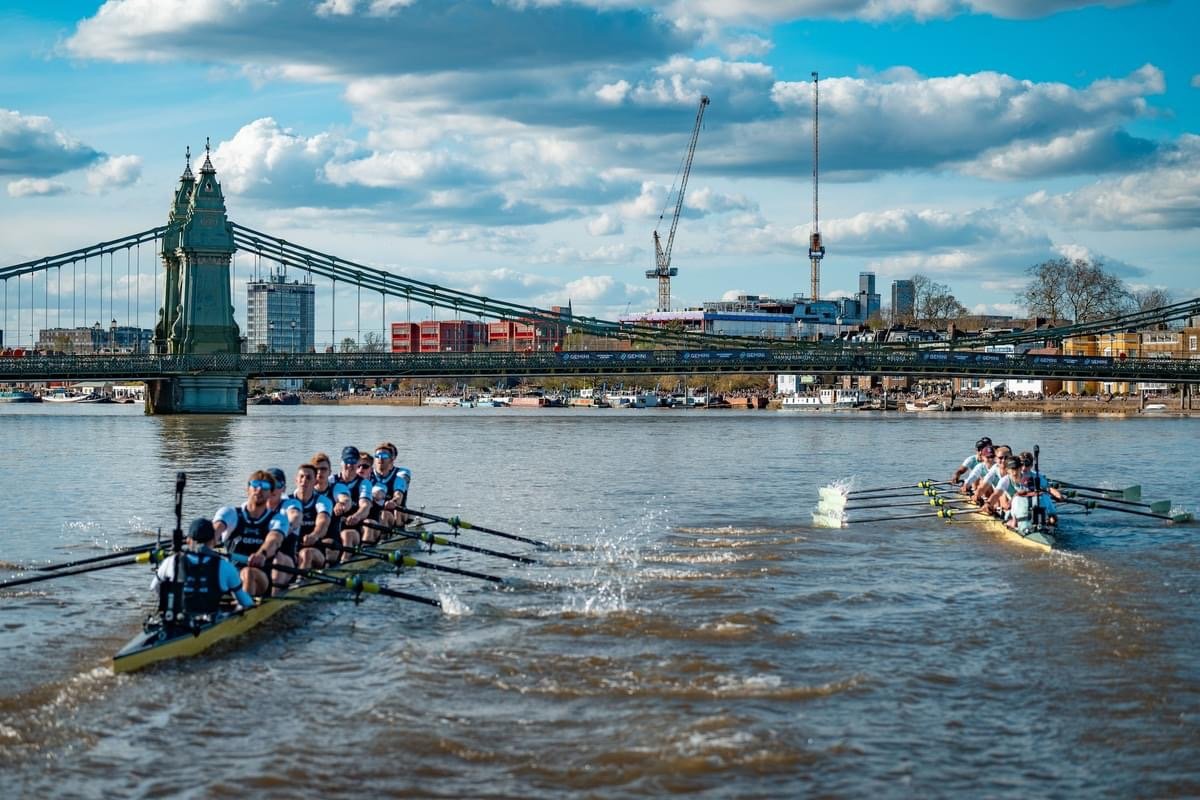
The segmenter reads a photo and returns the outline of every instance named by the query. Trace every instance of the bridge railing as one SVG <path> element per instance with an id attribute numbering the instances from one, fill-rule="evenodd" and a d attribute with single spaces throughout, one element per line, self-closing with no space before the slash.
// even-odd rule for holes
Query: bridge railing
<path id="1" fill-rule="evenodd" d="M 1200 382 L 1200 359 L 1124 359 L 1094 356 L 1009 354 L 950 350 L 904 350 L 832 346 L 801 349 L 774 348 L 715 350 L 661 350 L 540 352 L 428 353 L 424 354 L 374 353 L 253 353 L 168 355 L 126 354 L 0 356 L 0 381 L 157 379 L 184 375 L 223 374 L 259 378 L 302 377 L 449 377 L 513 375 L 668 374 L 745 372 L 901 375 L 963 377 L 968 376 L 1054 378 L 1081 380 Z"/>

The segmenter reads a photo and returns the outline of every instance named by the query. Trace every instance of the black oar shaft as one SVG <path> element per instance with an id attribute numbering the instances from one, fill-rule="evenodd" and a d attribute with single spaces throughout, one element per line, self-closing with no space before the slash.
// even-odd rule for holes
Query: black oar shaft
<path id="1" fill-rule="evenodd" d="M 66 562 L 36 567 L 37 571 L 53 571 L 88 564 L 101 562 L 155 550 L 160 544 L 152 543 L 109 553 L 102 555 Z"/>
<path id="2" fill-rule="evenodd" d="M 1189 514 L 1179 514 L 1175 515 L 1163 514 L 1159 514 L 1103 504 L 1090 500 L 1083 501 L 1068 499 L 1064 499 L 1063 502 L 1082 506 L 1089 509 L 1101 509 L 1139 516 L 1176 522 L 1187 521 L 1192 516 Z"/>
<path id="3" fill-rule="evenodd" d="M 474 524 L 464 520 L 456 516 L 447 518 L 422 511 L 418 511 L 407 508 L 402 508 L 397 510 L 402 513 L 448 524 L 454 527 L 471 530 L 533 545 L 544 548 L 550 546 L 545 543 L 534 539 Z"/>
<path id="4" fill-rule="evenodd" d="M 366 581 L 357 575 L 340 577 L 314 570 L 306 570 L 285 566 L 277 563 L 272 565 L 272 569 L 346 589 L 357 593 L 362 592 L 381 595 L 418 602 L 435 607 L 441 608 L 441 602 L 436 599 L 388 588 L 371 581 Z"/>
<path id="5" fill-rule="evenodd" d="M 326 548 L 349 553 L 361 554 L 384 561 L 397 566 L 407 566 L 416 567 L 481 579 L 497 583 L 505 583 L 502 577 L 420 560 L 396 551 L 383 551 L 365 547 L 352 548 L 336 546 Z"/>
<path id="6" fill-rule="evenodd" d="M 144 553 L 118 561 L 113 561 L 95 566 L 89 566 L 78 569 L 64 570 L 6 581 L 0 584 L 0 589 L 4 589 L 46 581 L 69 576 L 84 574 L 137 563 L 149 563 L 154 553 Z"/>
<path id="7" fill-rule="evenodd" d="M 924 481 L 918 484 L 911 483 L 898 486 L 871 488 L 846 492 L 847 496 L 857 496 L 865 494 L 872 494 L 881 492 L 896 491 L 904 489 L 921 488 L 926 488 L 930 486 L 947 485 L 951 485 L 951 482 L 939 481 Z"/>
<path id="8" fill-rule="evenodd" d="M 365 521 L 364 526 L 399 536 L 424 542 L 428 544 L 436 544 L 528 564 L 539 564 L 537 560 L 517 555 L 506 553 L 450 540 L 430 533 L 404 530 L 397 528 L 391 528 L 369 521 Z"/>

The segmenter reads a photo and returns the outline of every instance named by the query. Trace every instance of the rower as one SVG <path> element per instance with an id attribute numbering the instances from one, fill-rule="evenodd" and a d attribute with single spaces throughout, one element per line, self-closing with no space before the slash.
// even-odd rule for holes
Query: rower
<path id="1" fill-rule="evenodd" d="M 328 500 L 330 511 L 330 520 L 321 540 L 321 545 L 327 565 L 340 563 L 342 552 L 339 548 L 356 548 L 360 541 L 358 531 L 354 529 L 343 529 L 343 521 L 346 516 L 354 511 L 348 488 L 331 479 L 331 467 L 329 457 L 323 452 L 319 452 L 310 460 L 316 471 L 315 491 Z"/>
<path id="2" fill-rule="evenodd" d="M 254 596 L 265 596 L 271 588 L 268 571 L 288 531 L 288 520 L 268 507 L 268 501 L 275 488 L 274 479 L 268 471 L 259 470 L 251 474 L 246 487 L 247 502 L 238 507 L 227 506 L 220 509 L 213 521 L 216 533 L 232 559 L 241 565 L 242 585 L 245 591 Z"/>
<path id="3" fill-rule="evenodd" d="M 995 489 L 989 496 L 985 504 L 985 508 L 997 516 L 1006 517 L 1011 507 L 1011 500 L 1016 493 L 1022 482 L 1022 463 L 1019 457 L 1009 456 L 1004 461 L 1005 473 L 1000 480 Z"/>
<path id="4" fill-rule="evenodd" d="M 159 610 L 165 625 L 191 628 L 214 617 L 219 612 L 221 599 L 227 594 L 232 594 L 239 610 L 254 606 L 254 599 L 244 591 L 237 567 L 209 547 L 216 535 L 212 521 L 200 517 L 190 524 L 186 546 L 182 553 L 170 555 L 159 565 L 151 584 L 151 591 L 159 591 Z"/>
<path id="5" fill-rule="evenodd" d="M 978 462 L 968 472 L 959 490 L 961 494 L 972 495 L 979 483 L 991 468 L 994 462 L 994 448 L 989 444 L 981 449 Z"/>
<path id="6" fill-rule="evenodd" d="M 981 453 L 984 448 L 992 445 L 992 440 L 988 437 L 982 437 L 976 442 L 975 449 L 975 454 L 967 457 L 955 472 L 950 483 L 957 483 L 979 463 Z"/>
<path id="7" fill-rule="evenodd" d="M 342 469 L 337 479 L 338 483 L 345 485 L 350 493 L 352 511 L 344 515 L 342 527 L 355 529 L 361 541 L 367 544 L 373 544 L 378 538 L 378 532 L 372 529 L 358 530 L 362 522 L 368 518 L 371 510 L 371 503 L 368 490 L 364 492 L 364 482 L 369 485 L 369 479 L 372 469 L 371 455 L 363 453 L 355 446 L 345 446 L 342 452 Z"/>
<path id="8" fill-rule="evenodd" d="M 405 468 L 397 467 L 394 462 L 398 451 L 395 445 L 389 442 L 383 442 L 375 448 L 375 467 L 371 478 L 373 486 L 383 486 L 387 500 L 384 508 L 390 512 L 395 512 L 399 508 L 404 507 L 408 482 L 411 472 Z"/>
<path id="9" fill-rule="evenodd" d="M 333 503 L 324 496 L 316 491 L 317 471 L 313 464 L 303 464 L 298 467 L 295 479 L 296 488 L 284 501 L 294 504 L 289 514 L 289 522 L 295 514 L 298 540 L 297 565 L 302 570 L 322 568 L 326 562 L 325 556 L 320 544 L 331 521 Z"/>
<path id="10" fill-rule="evenodd" d="M 999 445 L 994 448 L 994 459 L 992 465 L 982 478 L 977 483 L 972 498 L 975 503 L 982 506 L 995 491 L 1005 473 L 1005 462 L 1012 452 L 1010 447 L 1006 445 Z"/>

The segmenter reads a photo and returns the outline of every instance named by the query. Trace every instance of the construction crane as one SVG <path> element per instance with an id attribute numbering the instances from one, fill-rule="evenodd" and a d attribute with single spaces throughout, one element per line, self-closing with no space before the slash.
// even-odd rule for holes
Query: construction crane
<path id="1" fill-rule="evenodd" d="M 819 229 L 819 211 L 818 200 L 819 178 L 819 116 L 818 73 L 814 70 L 811 74 L 813 81 L 813 226 L 809 241 L 809 254 L 811 269 L 811 300 L 815 301 L 819 299 L 820 291 L 820 275 L 821 261 L 826 253 Z"/>
<path id="2" fill-rule="evenodd" d="M 705 109 L 710 101 L 709 96 L 701 96 L 691 137 L 681 169 L 681 175 L 673 218 L 664 250 L 658 228 L 654 230 L 653 236 L 655 252 L 656 269 L 646 271 L 646 278 L 658 280 L 658 311 L 670 311 L 670 278 L 678 274 L 678 269 L 670 266 L 673 244 L 683 205 L 686 187 Z M 665 205 L 658 222 L 661 226 L 665 213 Z"/>

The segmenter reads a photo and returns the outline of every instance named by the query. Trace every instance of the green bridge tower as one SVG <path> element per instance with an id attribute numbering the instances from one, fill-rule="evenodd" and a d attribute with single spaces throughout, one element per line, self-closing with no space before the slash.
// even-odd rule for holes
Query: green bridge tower
<path id="1" fill-rule="evenodd" d="M 231 262 L 236 248 L 222 192 L 206 141 L 205 159 L 197 178 L 190 170 L 190 148 L 185 169 L 177 186 L 162 241 L 162 256 L 165 275 L 162 304 L 155 329 L 154 344 L 156 352 L 166 355 L 239 353 L 241 333 L 234 319 L 231 298 Z M 247 383 L 244 374 L 234 373 L 210 373 L 152 381 L 147 384 L 146 411 L 152 414 L 192 413 L 246 413 Z"/>

